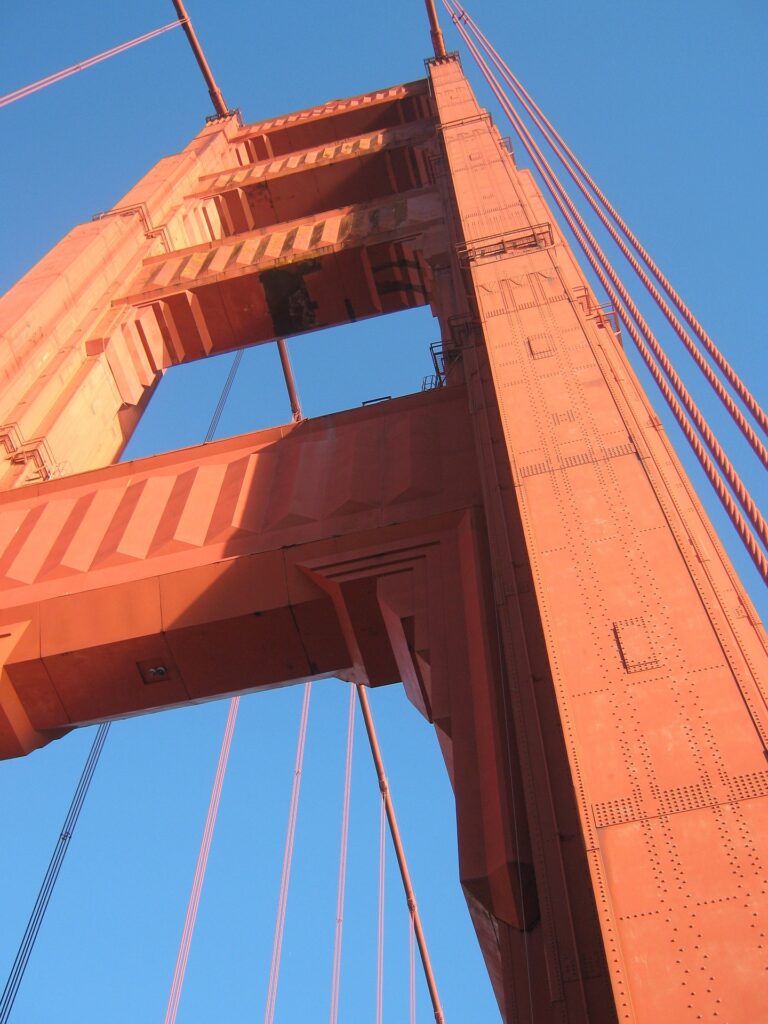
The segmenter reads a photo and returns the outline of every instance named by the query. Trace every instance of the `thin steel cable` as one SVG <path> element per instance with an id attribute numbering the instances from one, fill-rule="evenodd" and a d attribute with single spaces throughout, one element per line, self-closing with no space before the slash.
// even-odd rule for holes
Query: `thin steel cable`
<path id="1" fill-rule="evenodd" d="M 302 772 L 312 683 L 307 681 L 304 685 L 303 699 L 290 803 L 279 894 L 265 1014 L 265 1024 L 273 1024 L 274 1018 L 289 885 L 294 844 Z"/>
<path id="2" fill-rule="evenodd" d="M 230 700 L 228 713 L 223 734 L 206 817 L 179 945 L 165 1016 L 165 1024 L 174 1024 L 177 1014 L 183 987 L 188 959 L 195 927 L 198 908 L 205 879 L 209 854 L 218 813 L 220 799 L 239 707 L 240 697 L 235 697 Z M 243 355 L 243 349 L 235 353 L 203 441 L 209 442 L 214 436 L 238 371 Z"/>
<path id="3" fill-rule="evenodd" d="M 672 327 L 702 373 L 764 466 L 768 467 L 768 450 L 712 369 L 698 345 L 691 338 L 681 322 L 610 221 L 603 207 L 586 187 L 575 166 L 575 158 L 560 135 L 535 105 L 530 96 L 470 16 L 465 12 L 465 20 L 481 45 L 550 145 L 562 164 L 603 224 Z M 619 214 L 609 205 L 611 215 L 616 219 Z M 592 188 L 596 187 L 590 178 Z"/>
<path id="4" fill-rule="evenodd" d="M 385 891 L 386 869 L 386 813 L 383 795 L 380 804 L 379 851 L 378 886 L 377 925 L 377 960 L 376 983 L 376 1011 L 375 1018 L 376 1024 L 383 1024 L 384 968 L 385 936 Z"/>
<path id="5" fill-rule="evenodd" d="M 0 108 L 50 86 L 74 74 L 87 69 L 101 62 L 184 24 L 186 19 L 179 19 L 101 53 L 30 84 L 13 91 L 0 97 Z"/>
<path id="6" fill-rule="evenodd" d="M 210 442 L 213 438 L 215 434 L 238 372 L 244 354 L 244 350 L 240 348 L 235 354 L 230 366 L 227 377 L 223 386 L 216 406 L 212 415 L 210 423 L 204 439 L 204 443 Z"/>
<path id="7" fill-rule="evenodd" d="M 763 579 L 768 583 L 768 561 L 686 415 L 645 344 L 629 314 L 634 318 L 662 366 L 666 375 L 719 463 L 745 511 L 762 537 L 768 536 L 768 528 L 746 489 L 711 432 L 700 412 L 669 363 L 657 341 L 616 275 L 599 246 L 548 164 L 540 149 L 522 122 L 487 64 L 445 0 L 443 0 L 482 72 L 514 126 L 557 204 L 601 282 L 655 380 Z M 615 291 L 602 268 L 618 286 Z M 626 305 L 618 298 L 617 290 L 622 296 Z"/>
<path id="8" fill-rule="evenodd" d="M 415 938 L 413 922 L 413 916 L 409 913 L 408 923 L 409 939 L 409 1024 L 416 1024 L 417 1016 L 416 993 L 415 949 Z"/>
<path id="9" fill-rule="evenodd" d="M 177 1015 L 201 894 L 206 873 L 208 859 L 219 808 L 219 804 L 231 746 L 239 705 L 240 697 L 235 697 L 231 699 L 220 750 L 189 899 L 165 1016 L 165 1024 L 174 1024 Z"/>
<path id="10" fill-rule="evenodd" d="M 650 255 L 611 203 L 530 94 L 510 69 L 505 65 L 509 78 L 505 77 L 517 94 L 519 90 L 557 140 L 571 161 L 660 284 L 736 392 L 764 431 L 768 434 L 768 416 L 725 358 L 712 339 L 674 288 Z M 464 9 L 456 5 L 459 12 L 458 17 L 469 25 L 484 44 L 489 54 L 501 60 L 498 54 L 471 17 Z"/>
<path id="11" fill-rule="evenodd" d="M 339 1003 L 345 891 L 349 827 L 349 816 L 353 755 L 356 697 L 354 687 L 350 687 L 345 762 L 341 831 L 334 945 L 331 994 L 330 1017 L 331 1024 L 337 1024 Z"/>
<path id="12" fill-rule="evenodd" d="M 107 737 L 110 726 L 108 722 L 100 724 L 83 768 L 73 797 L 29 919 L 0 1000 L 0 1024 L 7 1024 L 60 872 Z"/>
<path id="13" fill-rule="evenodd" d="M 409 872 L 386 775 L 368 698 L 363 685 L 355 684 L 364 722 L 381 792 L 408 908 L 413 920 L 415 933 L 436 1024 L 444 1024 L 444 1018 L 419 912 Z"/>

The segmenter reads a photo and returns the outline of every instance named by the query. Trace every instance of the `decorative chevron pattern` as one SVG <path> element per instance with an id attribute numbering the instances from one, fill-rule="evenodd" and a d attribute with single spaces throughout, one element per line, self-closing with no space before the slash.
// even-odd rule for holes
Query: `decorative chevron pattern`
<path id="1" fill-rule="evenodd" d="M 244 188 L 257 183 L 315 167 L 371 154 L 384 149 L 417 143 L 431 133 L 431 129 L 422 123 L 398 128 L 381 130 L 334 143 L 327 144 L 273 159 L 204 176 L 201 180 L 206 185 L 203 190 L 194 194 L 193 198 L 206 198 L 234 188 Z"/>
<path id="2" fill-rule="evenodd" d="M 316 107 L 284 115 L 268 120 L 249 124 L 247 131 L 237 139 L 289 127 L 302 122 L 339 114 L 362 107 L 375 105 L 412 96 L 427 95 L 427 85 L 426 81 L 418 81 L 344 99 L 333 100 Z"/>
<path id="3" fill-rule="evenodd" d="M 255 231 L 147 260 L 120 302 L 144 302 L 161 294 L 172 294 L 204 283 L 208 279 L 252 273 L 256 266 L 282 261 L 288 262 L 337 247 L 370 244 L 396 232 L 401 237 L 411 231 L 419 233 L 432 223 L 442 223 L 443 213 L 440 199 L 434 189 L 422 189 L 389 200 L 346 207 L 305 220 L 282 223 L 276 229 Z"/>
<path id="4" fill-rule="evenodd" d="M 132 576 L 146 577 L 164 571 L 159 559 L 173 554 L 172 569 L 180 568 L 186 550 L 194 563 L 287 545 L 464 507 L 478 500 L 466 399 L 462 388 L 434 391 L 305 423 L 297 428 L 277 428 L 168 455 L 111 467 L 50 486 L 39 497 L 33 488 L 0 494 L 0 596 L 0 607 L 15 604 L 14 592 L 24 585 L 47 583 L 53 592 L 72 589 L 74 577 L 105 570 L 112 580 L 121 567 L 135 567 Z M 98 586 L 102 576 L 85 581 L 86 587 Z"/>

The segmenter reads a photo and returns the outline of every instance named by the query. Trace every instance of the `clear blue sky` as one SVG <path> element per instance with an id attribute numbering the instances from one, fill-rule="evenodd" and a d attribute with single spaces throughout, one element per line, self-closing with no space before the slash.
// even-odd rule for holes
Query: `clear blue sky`
<path id="1" fill-rule="evenodd" d="M 604 0 L 525 5 L 478 0 L 469 8 L 577 150 L 735 364 L 765 401 L 766 124 L 768 13 L 760 0 L 617 3 Z M 13 1016 L 19 1024 L 124 1024 L 162 1020 L 226 709 L 219 703 L 115 724 Z M 112 205 L 160 157 L 183 147 L 209 112 L 205 91 L 181 32 L 176 31 L 1 111 L 4 157 L 0 178 L 0 291 L 10 285 L 74 224 Z M 300 699 L 300 687 L 243 700 L 179 1016 L 179 1024 L 262 1019 Z M 422 76 L 429 41 L 421 2 L 261 5 L 243 0 L 187 3 L 226 98 L 249 121 Z M 499 1020 L 458 886 L 451 797 L 432 732 L 394 686 L 372 696 L 449 1024 L 483 1024 Z M 276 1020 L 284 1024 L 327 1019 L 333 934 L 346 701 L 342 683 L 315 684 Z M 86 730 L 23 760 L 0 765 L 0 979 L 2 985 L 92 737 Z M 305 410 L 310 415 L 356 404 L 369 397 L 418 391 L 437 332 L 429 313 L 423 310 L 298 339 L 292 351 Z M 135 0 L 120 7 L 95 0 L 28 0 L 0 11 L 0 93 L 13 89 L 173 19 L 172 5 L 164 0 Z M 373 1021 L 375 1004 L 377 800 L 367 749 L 360 729 L 357 736 L 340 1020 L 352 1024 Z M 227 357 L 168 373 L 130 449 L 133 456 L 202 440 L 228 366 Z M 266 427 L 289 417 L 274 349 L 268 346 L 248 353 L 218 436 Z M 406 921 L 395 871 L 388 872 L 385 1020 L 406 1020 Z M 764 618 L 767 605 L 756 575 L 695 471 L 695 480 Z M 734 437 L 667 330 L 660 333 L 726 442 Z M 740 447 L 736 463 L 764 500 L 754 459 Z M 465 53 L 464 62 L 482 100 L 489 101 Z M 420 981 L 419 1021 L 431 1019 Z M 449 49 L 458 45 L 455 33 L 445 24 Z"/>

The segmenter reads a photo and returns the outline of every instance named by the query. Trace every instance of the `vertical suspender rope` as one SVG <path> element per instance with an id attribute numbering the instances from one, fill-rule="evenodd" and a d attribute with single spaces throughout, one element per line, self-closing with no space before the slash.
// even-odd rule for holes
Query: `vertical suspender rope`
<path id="1" fill-rule="evenodd" d="M 364 686 L 358 684 L 356 688 L 369 742 L 400 873 L 408 907 L 410 913 L 421 958 L 425 977 L 433 1009 L 436 1024 L 444 1024 L 444 1018 L 418 909 L 397 822 L 393 803 L 389 789 L 370 707 Z"/>
<path id="2" fill-rule="evenodd" d="M 709 429 L 700 412 L 672 368 L 650 329 L 621 284 L 599 246 L 547 163 L 535 141 L 530 135 L 458 18 L 444 0 L 445 5 L 453 15 L 458 29 L 476 60 L 482 72 L 514 126 L 594 270 L 604 287 L 685 435 L 762 577 L 768 583 L 768 560 L 749 528 L 675 396 L 672 389 L 678 394 L 698 429 L 702 432 L 749 517 L 762 537 L 766 534 L 766 524 L 743 484 Z M 630 316 L 630 312 L 656 355 L 672 385 L 670 389 Z M 614 290 L 605 272 L 617 284 Z M 626 309 L 617 294 L 617 289 L 626 304 Z"/>
<path id="3" fill-rule="evenodd" d="M 0 1000 L 0 1024 L 7 1024 L 22 980 L 75 829 L 110 727 L 108 722 L 99 725 L 53 853 L 46 872 Z"/>
<path id="4" fill-rule="evenodd" d="M 409 941 L 409 1024 L 416 1024 L 416 985 L 415 962 L 415 939 L 413 921 L 413 917 L 409 915 L 408 925 Z"/>
<path id="5" fill-rule="evenodd" d="M 768 467 L 768 450 L 713 371 L 697 344 L 690 338 L 685 328 L 612 224 L 601 205 L 587 188 L 576 170 L 580 165 L 552 125 L 544 116 L 495 49 L 468 14 L 464 13 L 464 19 L 502 76 L 509 85 L 560 160 L 563 166 L 597 215 L 664 315 L 764 466 Z M 763 411 L 734 374 L 735 379 L 753 403 L 749 410 L 756 414 Z M 618 223 L 616 210 L 603 198 L 606 208 Z M 717 351 L 724 365 L 731 368 Z M 589 178 L 592 189 L 596 189 L 594 182 Z"/>
<path id="6" fill-rule="evenodd" d="M 217 817 L 221 793 L 229 756 L 239 705 L 239 696 L 231 699 L 220 751 L 190 894 L 165 1017 L 165 1024 L 174 1024 L 178 1010 L 188 958 L 212 840 Z"/>
<path id="7" fill-rule="evenodd" d="M 234 697 L 230 701 L 207 813 L 183 926 L 165 1017 L 165 1024 L 174 1024 L 178 1011 L 199 904 L 205 877 L 210 849 L 218 813 L 219 804 L 238 712 L 240 697 Z M 235 354 L 205 435 L 204 443 L 211 441 L 216 431 L 243 358 L 244 350 L 240 349 Z"/>
<path id="8" fill-rule="evenodd" d="M 349 826 L 349 812 L 351 789 L 356 698 L 354 687 L 350 687 L 345 766 L 338 882 L 331 994 L 330 1024 L 337 1024 L 339 1003 L 341 961 L 346 873 Z"/>
<path id="9" fill-rule="evenodd" d="M 711 356 L 718 367 L 760 425 L 764 432 L 768 433 L 768 417 L 709 336 L 650 255 L 611 203 L 530 94 L 508 67 L 504 65 L 503 75 L 534 118 L 529 104 L 563 149 L 572 163 L 645 263 Z M 464 9 L 458 8 L 460 19 L 466 21 L 500 70 L 501 58 L 474 21 Z"/>
<path id="10" fill-rule="evenodd" d="M 209 426 L 204 439 L 204 443 L 208 443 L 213 439 L 219 424 L 224 409 L 242 361 L 245 350 L 241 349 L 236 352 L 232 361 L 216 407 L 213 412 Z"/>
<path id="11" fill-rule="evenodd" d="M 304 687 L 299 731 L 286 836 L 272 955 L 264 1022 L 268 1024 L 273 1024 L 274 1018 L 284 929 L 299 799 L 312 683 L 307 681 Z"/>
<path id="12" fill-rule="evenodd" d="M 378 888 L 377 917 L 377 955 L 375 1024 L 383 1024 L 384 966 L 385 914 L 386 847 L 386 810 L 382 793 L 380 804 L 379 853 Z"/>

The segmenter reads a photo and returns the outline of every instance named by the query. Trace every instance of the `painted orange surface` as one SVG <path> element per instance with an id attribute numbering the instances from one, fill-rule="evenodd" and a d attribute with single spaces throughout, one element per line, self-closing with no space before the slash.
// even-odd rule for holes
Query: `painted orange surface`
<path id="1" fill-rule="evenodd" d="M 612 1019 L 598 983 L 601 944 L 610 973 L 616 1017 L 623 1021 L 760 1020 L 768 997 L 764 940 L 766 831 L 766 637 L 612 331 L 610 323 L 596 316 L 583 277 L 528 172 L 516 172 L 488 118 L 478 107 L 455 58 L 433 63 L 432 79 L 459 220 L 463 280 L 470 279 L 475 319 L 468 382 L 474 406 L 487 412 L 474 418 L 485 459 L 485 505 L 503 638 L 544 935 L 541 985 L 570 1021 Z M 534 996 L 536 1019 L 556 1019 L 543 1011 L 544 996 Z M 519 991 L 511 997 L 524 1019 L 526 996 Z"/>
<path id="2" fill-rule="evenodd" d="M 519 170 L 451 55 L 429 61 L 429 78 L 244 127 L 233 116 L 212 122 L 182 153 L 159 164 L 108 216 L 76 229 L 0 303 L 3 446 L 0 509 L 0 754 L 14 757 L 79 724 L 329 674 L 377 686 L 401 679 L 411 700 L 435 725 L 456 795 L 461 881 L 505 1021 L 610 1022 L 759 1021 L 768 1002 L 765 941 L 768 787 L 765 635 L 622 351 L 613 319 L 600 309 L 531 176 Z M 440 320 L 447 386 L 408 398 L 129 464 L 112 466 L 164 367 L 232 347 L 426 302 Z"/>
<path id="3" fill-rule="evenodd" d="M 13 756 L 26 743 L 44 743 L 48 732 L 114 716 L 352 669 L 354 659 L 345 645 L 330 600 L 301 567 L 322 553 L 361 549 L 390 530 L 396 537 L 440 528 L 433 521 L 470 510 L 479 499 L 465 397 L 460 389 L 446 389 L 109 468 L 0 494 L 0 522 L 4 525 L 0 559 L 0 620 L 14 630 L 14 649 L 5 660 L 8 685 L 0 697 L 0 713 L 19 698 L 27 710 L 29 741 L 14 735 L 10 710 L 0 730 L 0 755 Z M 366 661 L 366 680 L 374 684 L 398 679 L 391 655 L 380 654 L 375 671 Z"/>

